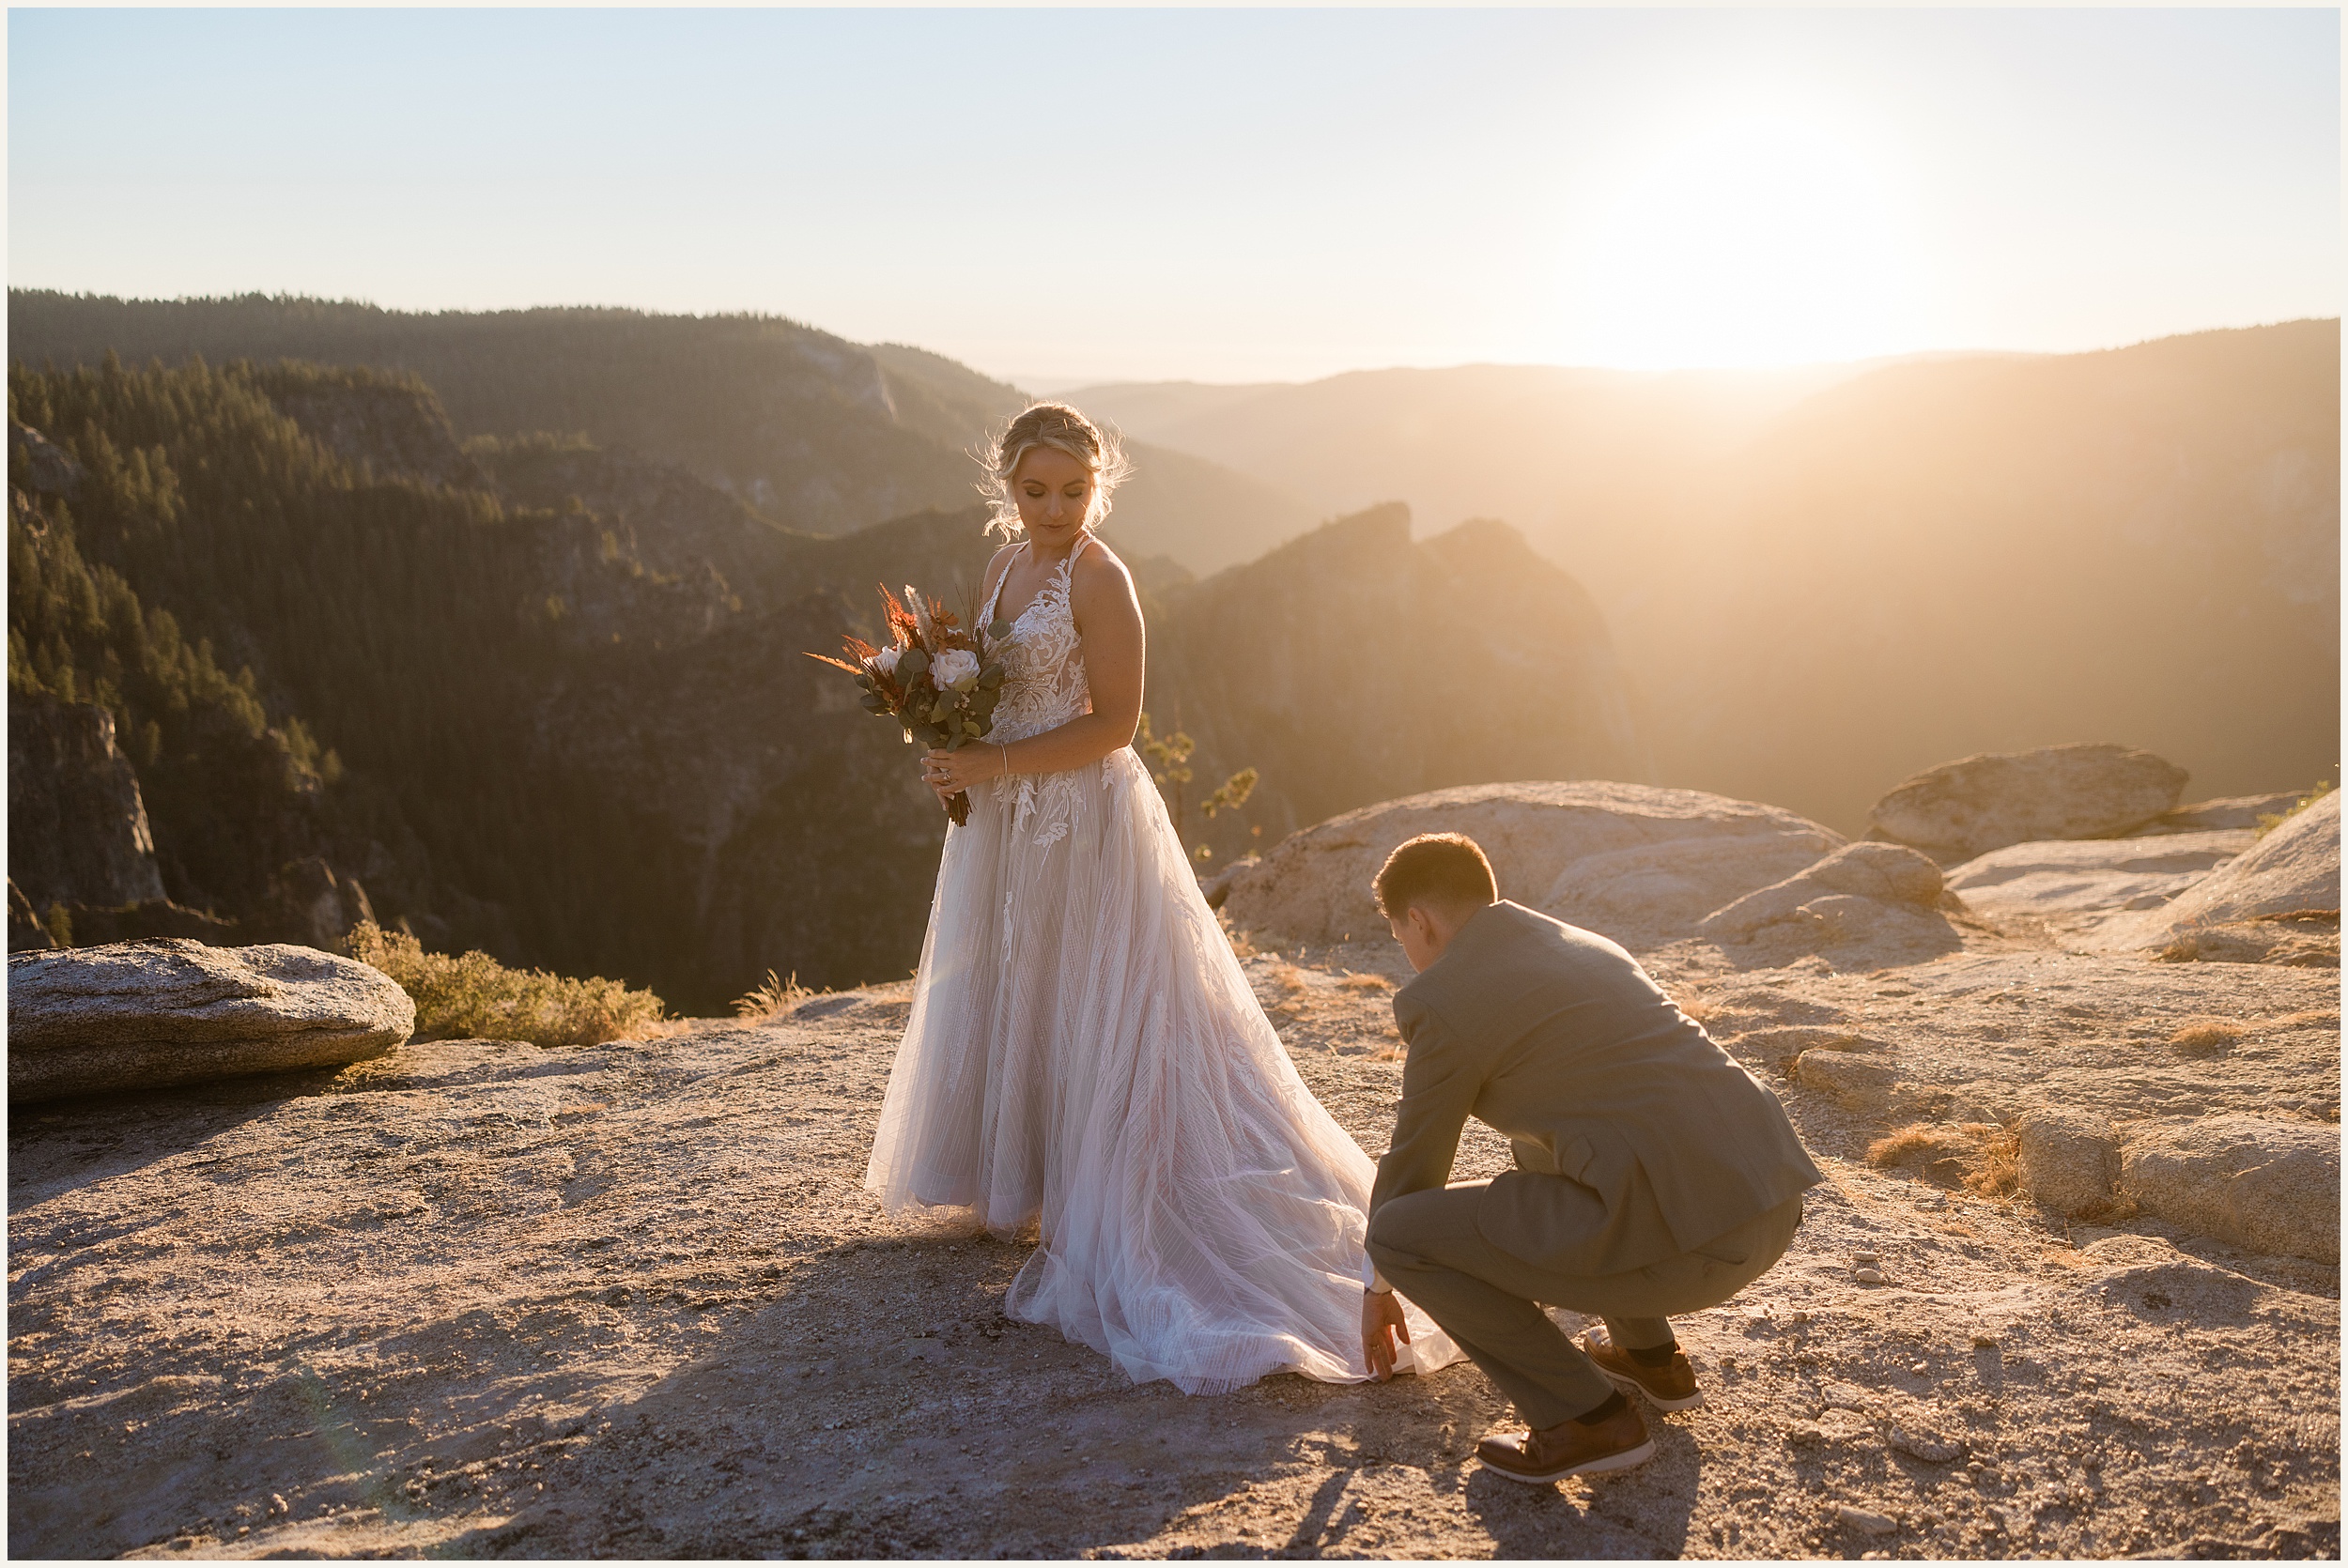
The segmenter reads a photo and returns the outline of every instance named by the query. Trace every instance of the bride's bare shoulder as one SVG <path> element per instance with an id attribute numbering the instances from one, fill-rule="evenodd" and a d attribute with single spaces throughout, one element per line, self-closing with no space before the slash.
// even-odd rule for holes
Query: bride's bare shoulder
<path id="1" fill-rule="evenodd" d="M 1008 563 L 1020 548 L 1019 541 L 1014 541 L 999 546 L 990 559 L 984 573 L 985 585 L 989 590 L 1007 568 Z"/>
<path id="2" fill-rule="evenodd" d="M 1080 592 L 1089 587 L 1095 592 L 1106 592 L 1130 595 L 1133 592 L 1133 580 L 1129 569 L 1105 542 L 1095 536 L 1077 561 L 1072 577 L 1073 588 Z"/>

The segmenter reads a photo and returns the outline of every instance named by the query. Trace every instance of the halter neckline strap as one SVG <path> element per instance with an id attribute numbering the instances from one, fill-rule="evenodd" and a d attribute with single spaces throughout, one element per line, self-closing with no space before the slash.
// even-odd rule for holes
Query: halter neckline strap
<path id="1" fill-rule="evenodd" d="M 1053 571 L 1066 586 L 1072 576 L 1074 562 L 1093 541 L 1093 536 L 1088 528 L 1081 535 L 1076 545 Z M 995 617 L 1003 590 L 1008 582 L 1010 572 L 1008 564 L 996 581 L 987 603 L 986 619 L 991 622 Z M 1022 538 L 1017 547 L 1032 557 L 1033 551 L 1031 539 Z M 1032 599 L 1028 607 L 1034 607 Z"/>

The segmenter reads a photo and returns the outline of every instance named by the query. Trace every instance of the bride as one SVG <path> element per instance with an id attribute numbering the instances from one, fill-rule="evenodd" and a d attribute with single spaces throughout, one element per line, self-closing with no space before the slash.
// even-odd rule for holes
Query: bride
<path id="1" fill-rule="evenodd" d="M 1074 408 L 1045 402 L 1022 412 L 1000 439 L 988 481 L 1002 532 L 1023 534 L 990 561 L 980 624 L 1009 621 L 1003 689 L 986 742 L 923 757 L 924 781 L 942 797 L 970 792 L 968 824 L 948 831 L 907 1027 L 888 1089 L 865 1183 L 893 1213 L 916 1206 L 954 1209 L 1000 1235 L 1038 1220 L 1042 1241 L 1012 1283 L 1005 1310 L 1105 1353 L 1135 1380 L 1166 1378 L 1186 1392 L 1225 1391 L 1284 1370 L 1332 1382 L 1363 1380 L 1363 1242 L 1373 1165 L 1305 1088 L 1259 1007 L 1197 884 L 1147 768 L 1130 748 L 1143 699 L 1144 625 L 1128 572 L 1093 532 L 1128 467 L 1117 446 Z M 1431 1322 L 1411 1308 L 1406 1361 L 1431 1368 L 1460 1354 Z"/>

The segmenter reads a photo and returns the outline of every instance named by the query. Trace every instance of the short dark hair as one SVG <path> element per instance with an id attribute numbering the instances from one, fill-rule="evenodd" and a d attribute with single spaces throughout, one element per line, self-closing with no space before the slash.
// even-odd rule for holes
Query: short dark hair
<path id="1" fill-rule="evenodd" d="M 1456 832 L 1421 835 L 1399 845 L 1388 857 L 1373 881 L 1372 891 L 1381 913 L 1391 920 L 1399 919 L 1413 903 L 1487 905 L 1498 899 L 1495 878 L 1483 850 L 1471 838 Z"/>

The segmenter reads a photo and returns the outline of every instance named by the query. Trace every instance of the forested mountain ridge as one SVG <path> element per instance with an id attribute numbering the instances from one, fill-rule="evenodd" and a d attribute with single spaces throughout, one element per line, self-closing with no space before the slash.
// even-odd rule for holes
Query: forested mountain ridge
<path id="1" fill-rule="evenodd" d="M 649 984 L 676 1005 L 714 1010 L 773 968 L 825 985 L 901 976 L 916 959 L 944 822 L 895 730 L 858 710 L 846 678 L 799 655 L 877 629 L 875 581 L 915 582 L 951 602 L 978 585 L 990 548 L 981 507 L 922 512 L 842 535 L 782 529 L 678 467 L 575 438 L 458 438 L 429 388 L 410 375 L 294 364 L 127 368 L 108 359 L 91 370 L 10 372 L 11 413 L 27 427 L 11 451 L 11 689 L 105 706 L 144 786 L 165 889 L 176 901 L 251 924 L 278 899 L 288 858 L 314 857 L 437 947 L 483 946 L 510 961 Z M 1200 768 L 1259 765 L 1265 783 L 1246 812 L 1214 824 L 1228 848 L 1390 785 L 1462 781 L 1463 764 L 1522 776 L 1578 763 L 1620 773 L 1622 693 L 1600 621 L 1585 603 L 1498 638 L 1460 610 L 1505 602 L 1526 560 L 1412 545 L 1400 515 L 1335 526 L 1248 568 L 1145 596 L 1152 635 L 1166 650 L 1149 698 L 1163 721 L 1216 703 L 1186 693 L 1287 688 L 1270 662 L 1311 654 L 1321 746 L 1293 747 L 1279 705 L 1244 705 L 1207 727 Z M 1553 712 L 1592 715 L 1588 735 L 1552 722 L 1465 758 L 1415 750 L 1480 668 L 1537 667 Z M 1456 608 L 1414 618 L 1415 581 L 1432 575 Z"/>
<path id="2" fill-rule="evenodd" d="M 687 316 L 587 306 L 494 312 L 403 313 L 355 302 L 253 295 L 230 299 L 147 300 L 10 289 L 9 355 L 27 365 L 96 366 L 112 351 L 127 363 L 290 360 L 412 373 L 438 394 L 459 438 L 558 433 L 669 461 L 734 494 L 761 516 L 808 533 L 840 533 L 930 507 L 960 509 L 974 500 L 969 451 L 1027 402 L 1026 394 L 935 353 L 902 345 L 862 346 L 783 317 L 746 315 Z M 1313 508 L 1279 486 L 1146 443 L 1135 443 L 1137 474 L 1117 500 L 1115 533 L 1141 555 L 1177 554 L 1195 571 L 1250 558 L 1315 522 Z"/>

